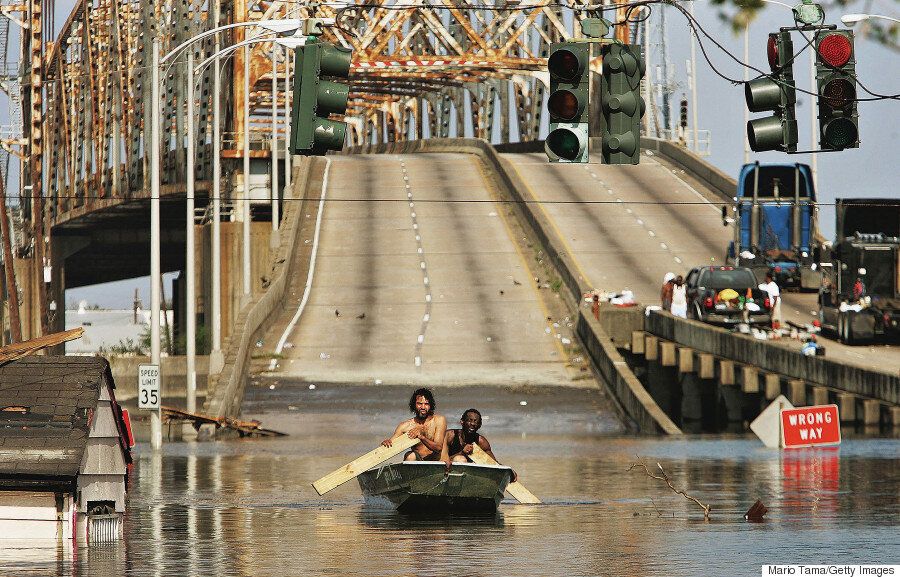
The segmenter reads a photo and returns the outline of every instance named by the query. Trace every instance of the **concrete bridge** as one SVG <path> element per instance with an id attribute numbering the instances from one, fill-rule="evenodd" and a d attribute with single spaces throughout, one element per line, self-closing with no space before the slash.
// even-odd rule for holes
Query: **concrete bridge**
<path id="1" fill-rule="evenodd" d="M 197 284 L 199 323 L 211 324 L 210 198 L 218 181 L 225 209 L 222 221 L 222 312 L 224 367 L 213 366 L 206 408 L 213 413 L 236 414 L 250 370 L 356 382 L 465 381 L 605 387 L 621 408 L 623 419 L 642 429 L 679 433 L 682 418 L 653 395 L 629 366 L 634 331 L 643 331 L 645 358 L 649 339 L 718 359 L 717 376 L 751 365 L 774 375 L 800 397 L 798 381 L 812 386 L 812 400 L 825 399 L 815 386 L 878 405 L 879 421 L 895 424 L 900 354 L 886 347 L 870 354 L 828 342 L 828 365 L 792 363 L 797 351 L 776 349 L 769 343 L 740 343 L 674 319 L 629 320 L 625 336 L 608 328 L 584 313 L 582 294 L 590 290 L 631 288 L 641 302 L 654 303 L 664 272 L 722 259 L 730 232 L 722 225 L 718 207 L 733 195 L 734 181 L 675 145 L 648 139 L 640 166 L 548 165 L 537 141 L 544 87 L 541 56 L 554 38 L 577 34 L 554 9 L 461 12 L 449 5 L 408 12 L 372 7 L 348 11 L 303 7 L 287 13 L 283 3 L 172 4 L 170 16 L 160 5 L 79 1 L 56 40 L 43 44 L 39 83 L 31 85 L 29 107 L 47 112 L 27 117 L 31 195 L 25 207 L 33 237 L 17 249 L 24 337 L 61 328 L 65 289 L 146 274 L 149 267 L 149 194 L 145 131 L 151 105 L 161 105 L 163 122 L 163 271 L 183 271 L 185 259 L 186 101 L 184 62 L 164 71 L 163 103 L 149 102 L 147 39 L 158 34 L 166 50 L 220 23 L 278 17 L 332 16 L 339 24 L 325 38 L 354 49 L 353 100 L 348 112 L 350 156 L 294 160 L 292 188 L 278 193 L 283 234 L 271 237 L 270 175 L 289 128 L 283 110 L 290 105 L 290 93 L 278 91 L 279 74 L 290 73 L 290 58 L 268 41 L 237 52 L 220 77 L 222 115 L 213 115 L 216 74 L 209 68 L 196 77 L 197 214 L 191 216 L 200 238 L 197 278 L 178 278 L 175 300 L 176 317 L 183 315 L 183 286 L 189 281 Z M 251 203 L 251 296 L 241 295 L 240 236 L 243 203 Z M 250 36 L 241 31 L 192 45 L 196 60 Z M 809 320 L 813 302 L 808 294 L 785 297 L 787 313 L 799 321 Z M 250 173 L 243 174 L 244 152 L 237 144 L 250 134 Z M 484 139 L 510 142 L 514 126 L 521 141 L 494 149 Z M 221 155 L 212 154 L 214 136 L 221 138 Z M 245 196 L 244 180 L 261 193 Z M 250 104 L 249 124 L 238 112 Z M 783 359 L 763 369 L 760 359 Z M 254 358 L 268 355 L 276 367 Z M 467 135 L 482 139 L 435 138 Z"/>

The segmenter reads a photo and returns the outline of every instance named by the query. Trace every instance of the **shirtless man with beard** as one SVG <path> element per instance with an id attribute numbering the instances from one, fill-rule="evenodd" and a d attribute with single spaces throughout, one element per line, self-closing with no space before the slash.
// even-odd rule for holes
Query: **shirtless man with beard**
<path id="1" fill-rule="evenodd" d="M 405 461 L 445 461 L 449 464 L 450 459 L 444 441 L 447 425 L 445 416 L 435 414 L 436 404 L 432 392 L 426 388 L 420 388 L 413 393 L 409 402 L 410 411 L 414 413 L 414 417 L 399 423 L 391 438 L 383 440 L 382 445 L 388 447 L 392 445 L 392 439 L 404 433 L 421 441 L 404 456 Z"/>

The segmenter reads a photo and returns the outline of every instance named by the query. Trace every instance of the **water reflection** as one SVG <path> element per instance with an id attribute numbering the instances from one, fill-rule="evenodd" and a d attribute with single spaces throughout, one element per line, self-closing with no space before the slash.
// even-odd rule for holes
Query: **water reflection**
<path id="1" fill-rule="evenodd" d="M 497 416 L 485 428 L 499 457 L 519 471 L 523 483 L 544 499 L 545 505 L 525 506 L 504 499 L 497 516 L 423 518 L 365 506 L 354 481 L 320 498 L 309 483 L 368 449 L 384 423 L 403 415 L 387 406 L 375 412 L 375 424 L 346 429 L 347 409 L 340 419 L 303 390 L 304 415 L 273 410 L 257 415 L 275 429 L 293 429 L 293 436 L 262 441 L 190 442 L 167 444 L 160 455 L 139 444 L 131 477 L 124 543 L 76 550 L 54 543 L 0 541 L 0 575 L 484 575 L 758 575 L 761 563 L 877 562 L 895 560 L 900 554 L 895 532 L 900 513 L 900 442 L 889 439 L 849 439 L 838 449 L 767 450 L 751 437 L 669 439 L 608 436 L 588 428 L 566 429 L 564 419 L 554 435 L 547 416 L 517 417 L 519 394 L 495 395 L 484 411 Z M 698 507 L 639 471 L 626 472 L 639 454 L 652 467 L 661 463 L 676 485 L 714 507 L 707 523 Z M 769 508 L 766 523 L 744 523 L 742 515 L 757 498 Z M 578 424 L 588 422 L 595 407 L 581 403 L 582 390 L 570 406 Z"/>

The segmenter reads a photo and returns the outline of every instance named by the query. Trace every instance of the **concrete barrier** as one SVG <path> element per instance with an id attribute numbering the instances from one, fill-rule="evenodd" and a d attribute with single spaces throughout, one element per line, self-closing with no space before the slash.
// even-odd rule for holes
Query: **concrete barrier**
<path id="1" fill-rule="evenodd" d="M 761 371 L 781 375 L 789 379 L 801 380 L 811 385 L 831 388 L 896 405 L 900 403 L 900 376 L 840 363 L 826 357 L 801 355 L 797 350 L 773 341 L 764 341 L 700 322 L 679 319 L 667 314 L 651 313 L 645 323 L 646 330 L 659 337 L 693 349 L 754 367 Z"/>
<path id="2" fill-rule="evenodd" d="M 143 364 L 150 364 L 150 356 L 134 356 L 132 357 L 108 357 L 110 368 L 115 382 L 117 400 L 126 401 L 137 397 L 137 383 L 138 365 Z M 185 356 L 169 356 L 160 358 L 163 379 L 162 386 L 162 396 L 165 404 L 167 400 L 174 399 L 180 400 L 186 398 L 186 386 L 187 364 Z M 208 368 L 208 356 L 198 355 L 196 359 L 197 383 L 197 391 L 198 397 L 204 397 L 207 388 Z"/>
<path id="3" fill-rule="evenodd" d="M 350 148 L 342 154 L 368 153 L 408 154 L 413 153 L 465 153 L 477 155 L 488 170 L 497 179 L 496 183 L 502 194 L 513 200 L 520 217 L 531 229 L 568 290 L 562 293 L 568 302 L 578 310 L 577 332 L 594 367 L 603 378 L 622 407 L 643 432 L 663 432 L 669 434 L 681 434 L 679 428 L 665 414 L 641 384 L 616 349 L 615 345 L 603 326 L 591 316 L 585 316 L 581 305 L 582 295 L 591 290 L 586 280 L 576 274 L 577 268 L 571 256 L 561 249 L 563 243 L 557 238 L 543 212 L 534 209 L 536 203 L 526 202 L 534 199 L 525 196 L 527 188 L 512 165 L 499 156 L 496 149 L 483 139 L 432 139 L 368 145 Z M 630 324 L 626 330 L 616 336 L 624 342 L 629 342 L 631 333 Z M 520 153 L 538 145 L 542 151 L 542 143 L 522 143 Z M 613 320 L 610 316 L 606 322 L 610 324 Z"/>
<path id="4" fill-rule="evenodd" d="M 203 410 L 209 415 L 233 417 L 239 415 L 245 387 L 252 343 L 262 334 L 284 306 L 293 267 L 293 255 L 301 222 L 300 215 L 304 213 L 306 201 L 283 203 L 284 215 L 280 238 L 280 244 L 272 262 L 271 283 L 265 293 L 255 298 L 242 308 L 236 320 L 234 332 L 223 348 L 225 361 L 223 369 L 219 374 L 210 377 L 209 393 Z M 297 158 L 292 179 L 294 198 L 307 198 L 314 195 L 306 194 L 314 176 L 322 174 L 325 164 L 323 158 Z"/>

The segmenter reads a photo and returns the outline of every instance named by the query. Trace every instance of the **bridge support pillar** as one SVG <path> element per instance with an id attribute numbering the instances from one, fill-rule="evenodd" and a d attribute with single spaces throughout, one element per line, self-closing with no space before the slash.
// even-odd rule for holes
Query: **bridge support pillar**
<path id="1" fill-rule="evenodd" d="M 715 379 L 715 357 L 711 354 L 705 353 L 701 353 L 698 355 L 699 361 L 699 378 L 704 379 Z"/>
<path id="2" fill-rule="evenodd" d="M 660 342 L 660 364 L 664 367 L 671 367 L 676 366 L 676 354 L 675 343 L 671 342 Z"/>
<path id="3" fill-rule="evenodd" d="M 765 374 L 765 397 L 767 401 L 771 401 L 781 394 L 781 387 L 780 376 L 777 374 Z"/>
<path id="4" fill-rule="evenodd" d="M 825 387 L 817 386 L 813 386 L 812 389 L 812 405 L 821 405 L 828 404 L 829 395 L 829 391 Z"/>
<path id="5" fill-rule="evenodd" d="M 863 402 L 863 424 L 869 426 L 878 425 L 880 422 L 880 415 L 881 403 L 875 399 L 865 399 Z"/>
<path id="6" fill-rule="evenodd" d="M 788 397 L 790 402 L 796 406 L 803 406 L 807 405 L 806 390 L 806 384 L 804 381 L 795 379 L 788 382 Z"/>
<path id="7" fill-rule="evenodd" d="M 631 353 L 638 355 L 643 355 L 645 351 L 644 331 L 632 331 L 632 338 Z"/>
<path id="8" fill-rule="evenodd" d="M 759 373 L 758 369 L 752 366 L 746 365 L 742 367 L 742 392 L 747 393 L 757 393 L 760 391 L 759 382 Z"/>
<path id="9" fill-rule="evenodd" d="M 656 336 L 648 335 L 645 338 L 645 357 L 647 361 L 657 361 L 659 354 L 658 338 Z"/>
<path id="10" fill-rule="evenodd" d="M 690 373 L 694 372 L 694 351 L 689 348 L 680 348 L 678 351 L 678 365 L 680 373 Z"/>
<path id="11" fill-rule="evenodd" d="M 890 418 L 893 428 L 900 428 L 900 406 L 891 406 L 889 414 Z"/>
<path id="12" fill-rule="evenodd" d="M 856 404 L 857 398 L 855 395 L 848 393 L 838 393 L 837 397 L 840 419 L 841 423 L 855 423 L 857 419 L 856 414 Z"/>

